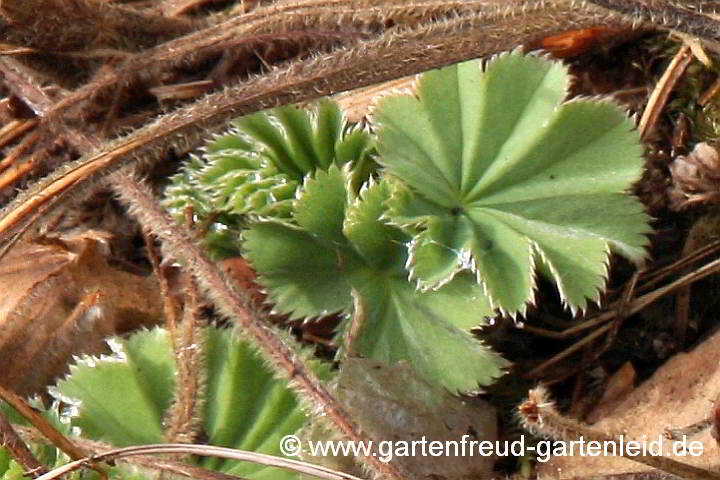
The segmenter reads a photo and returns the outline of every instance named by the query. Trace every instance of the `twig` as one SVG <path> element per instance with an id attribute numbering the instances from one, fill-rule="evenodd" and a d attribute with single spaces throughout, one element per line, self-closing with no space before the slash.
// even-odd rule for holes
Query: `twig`
<path id="1" fill-rule="evenodd" d="M 4 414 L 0 412 L 0 445 L 6 448 L 17 462 L 22 466 L 26 474 L 31 476 L 36 477 L 47 472 L 46 467 L 38 461 L 24 442 L 15 431 Z"/>
<path id="2" fill-rule="evenodd" d="M 682 76 L 694 57 L 692 53 L 691 48 L 687 45 L 683 45 L 676 54 L 664 72 L 651 94 L 646 107 L 640 120 L 638 128 L 642 139 L 646 139 L 653 131 L 661 112 L 664 108 L 666 104 L 670 94 L 679 80 Z"/>
<path id="3" fill-rule="evenodd" d="M 624 449 L 618 447 L 624 444 L 623 439 L 618 435 L 601 432 L 567 417 L 560 415 L 549 400 L 545 388 L 539 387 L 529 392 L 528 398 L 518 409 L 523 424 L 528 430 L 539 433 L 543 436 L 564 441 L 578 441 L 582 439 L 586 442 L 595 441 L 600 445 L 615 444 L 614 452 L 619 456 L 672 474 L 688 480 L 720 480 L 720 473 L 693 466 L 662 455 L 655 456 L 644 451 L 630 454 Z"/>
<path id="4" fill-rule="evenodd" d="M 720 259 L 716 259 L 667 285 L 635 299 L 627 305 L 626 316 L 633 315 L 662 297 L 676 290 L 708 276 L 720 270 Z M 598 325 L 602 325 L 589 335 L 541 364 L 526 374 L 525 378 L 535 378 L 548 367 L 572 354 L 594 339 L 611 330 L 613 324 L 608 322 L 617 316 L 617 310 L 610 310 L 583 323 L 583 329 Z M 573 328 L 562 332 L 558 332 L 558 336 L 566 337 L 577 333 L 577 329 Z"/>
<path id="5" fill-rule="evenodd" d="M 140 446 L 122 448 L 108 451 L 61 466 L 41 476 L 36 480 L 51 480 L 86 466 L 91 462 L 106 461 L 140 455 L 169 453 L 174 454 L 186 454 L 215 457 L 241 461 L 249 461 L 257 464 L 276 467 L 328 480 L 364 480 L 352 475 L 308 463 L 290 459 L 252 452 L 221 447 L 202 445 L 172 444 L 153 444 Z"/>
<path id="6" fill-rule="evenodd" d="M 618 333 L 626 318 L 628 317 L 627 308 L 635 294 L 637 284 L 642 272 L 638 270 L 633 273 L 633 274 L 630 280 L 625 286 L 622 297 L 620 298 L 618 307 L 615 309 L 616 315 L 607 340 L 601 349 L 596 354 L 596 358 L 603 352 L 607 351 L 613 344 Z"/>
<path id="7" fill-rule="evenodd" d="M 692 252 L 669 265 L 658 269 L 644 272 L 642 276 L 643 284 L 637 289 L 640 291 L 646 291 L 651 287 L 666 278 L 673 273 L 683 270 L 686 267 L 693 263 L 720 252 L 720 240 L 716 240 Z"/>

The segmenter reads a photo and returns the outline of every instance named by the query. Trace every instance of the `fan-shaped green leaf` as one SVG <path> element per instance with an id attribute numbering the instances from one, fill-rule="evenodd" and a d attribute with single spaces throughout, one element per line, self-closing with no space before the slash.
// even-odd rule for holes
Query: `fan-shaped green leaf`
<path id="1" fill-rule="evenodd" d="M 302 229 L 275 221 L 259 222 L 246 231 L 244 247 L 252 264 L 259 274 L 259 282 L 269 290 L 269 297 L 278 311 L 298 317 L 312 317 L 338 311 L 350 313 L 353 308 L 353 290 L 356 300 L 368 305 L 364 314 L 356 312 L 355 321 L 362 321 L 362 332 L 351 347 L 354 352 L 391 363 L 407 360 L 430 382 L 454 392 L 474 390 L 479 384 L 488 385 L 500 374 L 507 363 L 467 333 L 469 329 L 482 324 L 492 311 L 481 286 L 464 275 L 451 282 L 447 290 L 420 293 L 408 281 L 404 265 L 407 259 L 406 234 L 382 220 L 391 189 L 387 182 L 372 183 L 362 189 L 358 197 L 347 207 L 349 172 L 331 166 L 328 172 L 308 181 L 295 207 L 297 222 L 307 229 Z M 452 372 L 447 369 L 454 364 Z"/>
<path id="2" fill-rule="evenodd" d="M 55 394 L 75 405 L 77 412 L 71 420 L 73 426 L 79 426 L 84 436 L 107 441 L 117 446 L 164 442 L 163 422 L 172 399 L 175 366 L 174 359 L 166 330 L 156 329 L 137 333 L 125 341 L 115 341 L 114 356 L 84 359 L 72 367 L 69 377 L 57 384 Z M 227 329 L 208 328 L 206 347 L 207 384 L 203 424 L 209 444 L 279 455 L 279 439 L 300 429 L 306 418 L 285 381 L 274 379 L 270 370 L 248 344 L 240 341 Z M 297 478 L 295 474 L 251 463 L 214 459 L 201 459 L 199 465 L 252 479 L 272 478 L 287 479 Z"/>
<path id="3" fill-rule="evenodd" d="M 452 393 L 474 391 L 480 385 L 490 385 L 503 374 L 509 363 L 469 334 L 470 328 L 486 324 L 485 317 L 490 310 L 486 297 L 473 279 L 466 274 L 455 278 L 448 288 L 420 293 L 405 278 L 385 278 L 369 277 L 369 281 L 358 287 L 357 292 L 366 309 L 366 317 L 354 345 L 354 352 L 392 365 L 404 359 L 426 378 L 444 387 Z"/>
<path id="4" fill-rule="evenodd" d="M 166 191 L 166 204 L 177 221 L 185 222 L 189 206 L 199 223 L 210 220 L 209 231 L 217 233 L 227 230 L 238 231 L 244 227 L 248 219 L 263 218 L 275 218 L 288 219 L 292 217 L 292 204 L 298 189 L 306 177 L 327 169 L 332 165 L 352 165 L 351 185 L 356 192 L 377 166 L 374 161 L 374 144 L 368 132 L 348 123 L 336 103 L 322 100 L 308 110 L 287 106 L 257 113 L 235 120 L 232 128 L 227 134 L 215 137 L 205 148 L 202 157 L 192 156 L 180 172 L 172 178 L 172 183 Z M 215 257 L 222 257 L 222 253 L 234 250 L 231 245 L 217 241 L 226 238 L 216 236 L 215 242 L 205 242 Z"/>
<path id="5" fill-rule="evenodd" d="M 648 219 L 639 202 L 624 193 L 639 178 L 643 164 L 641 144 L 630 120 L 619 108 L 607 102 L 584 100 L 562 103 L 569 83 L 567 69 L 559 63 L 515 51 L 492 60 L 484 71 L 477 60 L 426 73 L 419 82 L 416 96 L 387 97 L 378 104 L 374 118 L 378 126 L 379 161 L 395 179 L 388 217 L 414 235 L 410 248 L 410 270 L 422 289 L 432 289 L 445 284 L 463 269 L 474 272 L 497 307 L 512 313 L 522 311 L 532 299 L 537 269 L 541 264 L 557 284 L 564 300 L 572 310 L 586 307 L 588 297 L 596 301 L 606 278 L 609 251 L 613 250 L 637 262 L 644 259 Z"/>

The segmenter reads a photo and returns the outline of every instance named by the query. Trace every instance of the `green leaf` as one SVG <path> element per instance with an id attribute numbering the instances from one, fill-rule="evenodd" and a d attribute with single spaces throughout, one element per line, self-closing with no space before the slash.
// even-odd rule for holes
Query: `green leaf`
<path id="1" fill-rule="evenodd" d="M 314 317 L 344 310 L 351 304 L 351 288 L 350 277 L 360 266 L 361 260 L 347 243 L 343 235 L 343 224 L 348 196 L 347 185 L 347 171 L 332 166 L 327 173 L 318 172 L 316 178 L 307 180 L 302 194 L 295 204 L 295 219 L 301 228 L 285 223 L 270 221 L 256 223 L 244 234 L 247 256 L 257 271 L 263 273 L 261 284 L 269 289 L 269 297 L 277 311 L 290 314 L 292 318 Z"/>
<path id="2" fill-rule="evenodd" d="M 267 221 L 254 224 L 244 235 L 245 241 L 243 245 L 249 259 L 256 271 L 261 274 L 260 283 L 268 289 L 269 298 L 274 305 L 274 309 L 285 314 L 291 314 L 291 318 L 313 317 L 339 311 L 345 310 L 351 301 L 351 286 L 348 281 L 348 258 L 338 256 L 337 250 L 321 242 L 311 234 L 296 227 L 278 222 Z"/>
<path id="3" fill-rule="evenodd" d="M 597 300 L 606 280 L 609 253 L 615 251 L 638 263 L 644 259 L 648 218 L 639 202 L 625 193 L 641 174 L 644 162 L 642 145 L 630 119 L 616 106 L 604 101 L 579 100 L 563 103 L 570 80 L 564 65 L 518 51 L 495 58 L 484 70 L 480 61 L 472 61 L 425 73 L 419 82 L 416 96 L 387 97 L 378 104 L 374 117 L 378 127 L 379 162 L 394 179 L 388 217 L 411 233 L 409 268 L 421 289 L 436 289 L 464 270 L 472 272 L 486 289 L 494 305 L 509 313 L 523 312 L 533 296 L 537 271 L 546 272 L 557 284 L 564 302 L 573 310 L 586 308 L 588 299 Z"/>
<path id="4" fill-rule="evenodd" d="M 244 248 L 259 276 L 258 281 L 268 289 L 270 300 L 278 311 L 291 314 L 293 318 L 313 317 L 334 312 L 353 313 L 354 299 L 366 305 L 364 313 L 356 312 L 354 321 L 362 321 L 361 334 L 350 347 L 352 352 L 392 363 L 408 361 L 430 382 L 454 392 L 475 390 L 479 384 L 487 385 L 500 375 L 507 363 L 470 335 L 469 329 L 485 323 L 485 317 L 493 312 L 482 288 L 467 275 L 460 276 L 443 290 L 420 292 L 408 280 L 404 266 L 407 259 L 406 234 L 383 220 L 391 189 L 387 182 L 369 183 L 348 206 L 348 170 L 333 167 L 328 172 L 308 181 L 295 207 L 297 221 L 304 229 L 276 221 L 261 222 L 251 226 L 245 234 Z"/>
<path id="5" fill-rule="evenodd" d="M 375 278 L 358 288 L 359 301 L 365 304 L 366 316 L 354 346 L 354 353 L 383 361 L 391 365 L 404 360 L 433 383 L 444 387 L 452 393 L 474 391 L 480 385 L 490 385 L 503 374 L 509 363 L 472 336 L 467 330 L 486 323 L 485 315 L 490 311 L 486 298 L 473 280 L 466 275 L 456 277 L 447 288 L 423 293 L 417 292 L 412 284 L 403 278 Z"/>
<path id="6" fill-rule="evenodd" d="M 260 218 L 290 219 L 293 214 L 292 205 L 298 190 L 307 177 L 314 176 L 316 171 L 326 171 L 332 166 L 352 165 L 351 184 L 355 192 L 376 170 L 374 142 L 367 131 L 355 125 L 349 124 L 336 103 L 324 99 L 306 111 L 293 106 L 281 107 L 236 119 L 229 133 L 215 137 L 205 148 L 202 157 L 191 156 L 180 172 L 171 178 L 171 184 L 166 190 L 165 204 L 179 223 L 186 222 L 187 208 L 191 207 L 198 222 L 210 221 L 208 230 L 216 235 L 212 241 L 206 239 L 206 245 L 214 257 L 222 258 L 235 249 L 229 236 L 218 236 L 217 232 L 243 230 L 248 220 Z"/>
<path id="7" fill-rule="evenodd" d="M 354 203 L 348 207 L 343 228 L 343 233 L 347 239 L 366 263 L 376 269 L 381 270 L 400 269 L 398 274 L 403 275 L 405 257 L 404 244 L 409 241 L 409 237 L 399 229 L 390 225 L 380 218 L 386 213 L 386 203 L 390 195 L 390 188 L 388 183 L 383 181 L 378 184 L 372 181 L 363 187 Z"/>
<path id="8" fill-rule="evenodd" d="M 294 205 L 295 214 L 294 219 L 298 226 L 313 234 L 323 241 L 331 243 L 343 243 L 343 225 L 348 199 L 348 190 L 345 184 L 347 172 L 343 173 L 338 167 L 332 166 L 326 171 L 317 171 L 314 178 L 307 177 L 301 196 Z"/>
<path id="9" fill-rule="evenodd" d="M 75 405 L 76 414 L 71 418 L 72 425 L 79 427 L 85 437 L 109 442 L 117 446 L 165 442 L 163 423 L 172 399 L 175 366 L 173 353 L 165 329 L 137 332 L 127 340 L 113 340 L 114 355 L 97 358 L 84 358 L 72 367 L 69 377 L 59 382 L 53 394 Z M 279 441 L 284 435 L 293 433 L 303 425 L 306 419 L 294 394 L 287 388 L 287 382 L 275 379 L 269 369 L 249 344 L 236 339 L 228 329 L 208 328 L 206 347 L 207 384 L 203 426 L 209 444 L 253 451 L 280 456 Z M 298 478 L 295 474 L 251 463 L 217 459 L 200 459 L 198 465 L 253 479 L 269 478 L 290 479 Z"/>
<path id="10" fill-rule="evenodd" d="M 164 331 L 157 329 L 133 335 L 127 342 L 112 341 L 111 346 L 115 352 L 114 356 L 94 357 L 83 357 L 70 367 L 70 376 L 58 382 L 52 393 L 59 399 L 77 406 L 79 413 L 73 421 L 88 437 L 109 442 L 117 446 L 123 446 L 164 442 L 163 413 L 171 404 L 174 363 L 168 338 Z"/>

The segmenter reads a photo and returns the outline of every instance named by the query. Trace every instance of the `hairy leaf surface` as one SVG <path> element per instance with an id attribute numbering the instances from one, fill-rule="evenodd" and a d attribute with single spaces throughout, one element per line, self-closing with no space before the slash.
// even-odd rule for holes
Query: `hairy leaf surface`
<path id="1" fill-rule="evenodd" d="M 113 341 L 115 355 L 98 358 L 84 358 L 72 367 L 69 377 L 56 385 L 55 395 L 76 405 L 77 413 L 71 420 L 73 426 L 78 426 L 86 437 L 109 442 L 117 446 L 165 442 L 163 423 L 172 399 L 175 365 L 167 331 L 160 329 L 135 333 L 130 339 Z M 306 419 L 294 395 L 287 387 L 286 382 L 275 379 L 269 369 L 248 344 L 232 337 L 231 330 L 209 328 L 206 346 L 207 383 L 203 425 L 209 444 L 279 455 L 280 438 L 301 428 Z M 251 479 L 286 479 L 297 478 L 295 474 L 250 463 L 218 459 L 201 459 L 199 465 Z"/>
<path id="2" fill-rule="evenodd" d="M 492 60 L 484 70 L 480 61 L 467 62 L 424 74 L 418 83 L 416 95 L 387 97 L 378 104 L 374 117 L 378 127 L 379 162 L 395 180 L 388 218 L 414 234 L 409 248 L 411 274 L 422 289 L 434 289 L 445 284 L 461 271 L 470 270 L 485 288 L 494 305 L 509 313 L 523 312 L 532 298 L 538 269 L 554 279 L 565 302 L 573 310 L 586 308 L 588 299 L 597 300 L 606 280 L 608 256 L 612 250 L 638 262 L 644 259 L 648 218 L 639 202 L 625 193 L 640 176 L 643 163 L 641 143 L 630 119 L 612 103 L 584 99 L 563 103 L 570 79 L 564 65 L 515 51 Z"/>
<path id="3" fill-rule="evenodd" d="M 253 114 L 235 120 L 229 132 L 216 138 L 205 147 L 202 157 L 193 156 L 181 172 L 172 178 L 172 184 L 166 191 L 166 204 L 178 219 L 183 219 L 185 208 L 191 206 L 195 214 L 203 221 L 213 215 L 216 222 L 234 230 L 244 226 L 244 216 L 280 218 L 291 217 L 292 201 L 305 176 L 319 170 L 326 170 L 331 165 L 353 164 L 353 184 L 356 190 L 376 166 L 372 158 L 375 146 L 367 132 L 348 123 L 337 105 L 330 101 L 321 101 L 308 110 L 287 106 Z"/>
<path id="4" fill-rule="evenodd" d="M 420 292 L 408 281 L 404 265 L 407 259 L 406 243 L 410 237 L 382 220 L 390 190 L 388 182 L 371 183 L 360 192 L 357 199 L 349 188 L 348 170 L 331 167 L 328 171 L 306 181 L 302 196 L 295 203 L 296 220 L 300 227 L 277 221 L 258 222 L 246 232 L 244 246 L 253 265 L 260 275 L 259 280 L 267 289 L 276 309 L 295 318 L 313 317 L 339 311 L 349 313 L 361 303 L 367 306 L 353 312 L 359 335 L 349 347 L 355 353 L 391 363 L 406 360 L 433 384 L 442 386 L 453 392 L 475 390 L 479 384 L 487 385 L 500 375 L 507 362 L 469 334 L 469 329 L 483 324 L 492 311 L 481 287 L 467 276 L 458 276 L 446 291 Z"/>

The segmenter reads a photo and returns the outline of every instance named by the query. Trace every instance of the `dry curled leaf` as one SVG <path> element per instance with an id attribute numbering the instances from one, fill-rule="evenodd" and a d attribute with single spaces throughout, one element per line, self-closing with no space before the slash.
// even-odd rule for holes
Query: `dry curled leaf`
<path id="1" fill-rule="evenodd" d="M 720 372 L 716 369 L 720 358 L 720 333 L 716 333 L 690 353 L 678 353 L 664 365 L 649 379 L 628 395 L 609 412 L 606 408 L 590 414 L 588 421 L 598 420 L 593 425 L 594 429 L 601 432 L 612 432 L 625 435 L 626 439 L 657 441 L 659 437 L 664 438 L 663 445 L 668 456 L 672 455 L 671 442 L 666 436 L 668 429 L 681 429 L 691 431 L 685 427 L 698 424 L 710 416 L 713 403 L 720 392 Z M 593 456 L 554 457 L 550 462 L 539 465 L 538 477 L 555 479 L 588 478 L 603 475 L 625 474 L 629 472 L 648 472 L 648 467 L 619 457 Z M 688 453 L 675 458 L 679 461 L 715 471 L 720 463 L 720 448 L 712 438 L 709 428 L 699 434 L 688 433 L 687 442 L 698 441 L 703 444 L 703 455 L 694 457 Z"/>
<path id="2" fill-rule="evenodd" d="M 71 356 L 78 353 L 99 353 L 104 351 L 104 337 L 163 321 L 162 304 L 159 295 L 153 295 L 158 289 L 155 278 L 136 275 L 116 269 L 108 264 L 105 247 L 107 235 L 97 231 L 89 231 L 83 234 L 20 244 L 4 258 L 0 270 L 0 384 L 24 395 L 39 392 L 54 378 L 63 373 Z M 28 373 L 28 365 L 32 365 L 32 373 Z"/>

